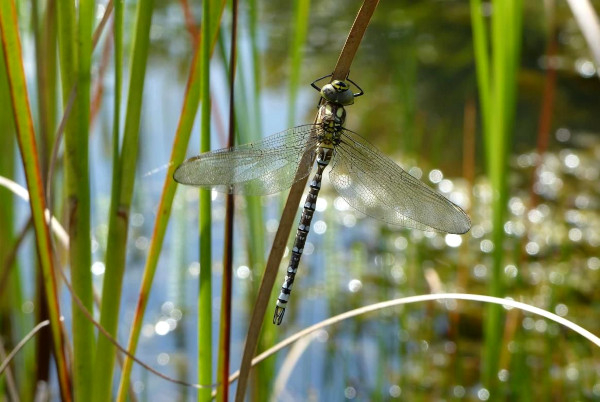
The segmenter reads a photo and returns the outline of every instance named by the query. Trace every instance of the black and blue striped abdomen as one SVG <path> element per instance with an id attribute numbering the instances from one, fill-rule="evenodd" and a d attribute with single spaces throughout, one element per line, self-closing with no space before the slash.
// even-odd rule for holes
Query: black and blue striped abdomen
<path id="1" fill-rule="evenodd" d="M 309 190 L 304 203 L 302 213 L 292 249 L 290 262 L 287 269 L 286 276 L 279 295 L 273 319 L 273 323 L 278 325 L 281 323 L 299 264 L 315 209 L 317 200 L 321 185 L 323 171 L 330 161 L 333 153 L 333 148 L 325 147 L 319 147 L 316 152 L 317 171 L 309 183 Z"/>

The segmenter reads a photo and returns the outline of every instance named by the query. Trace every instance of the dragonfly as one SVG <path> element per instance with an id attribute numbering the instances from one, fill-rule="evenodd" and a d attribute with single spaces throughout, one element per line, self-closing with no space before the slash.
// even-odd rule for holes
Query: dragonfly
<path id="1" fill-rule="evenodd" d="M 309 183 L 286 274 L 274 311 L 273 324 L 281 324 L 290 296 L 314 213 L 324 171 L 330 165 L 329 180 L 337 192 L 350 206 L 366 215 L 394 225 L 423 230 L 460 234 L 466 233 L 472 227 L 469 217 L 461 208 L 407 172 L 358 134 L 345 128 L 346 106 L 353 105 L 355 99 L 365 92 L 347 76 L 345 80 L 333 80 L 319 88 L 318 83 L 331 75 L 327 75 L 312 82 L 311 86 L 320 93 L 317 117 L 314 124 L 300 125 L 264 138 L 259 141 L 204 153 L 186 160 L 175 170 L 173 177 L 178 183 L 205 188 L 211 188 L 224 193 L 248 195 L 266 195 L 283 191 L 310 174 L 316 161 L 316 171 Z"/>

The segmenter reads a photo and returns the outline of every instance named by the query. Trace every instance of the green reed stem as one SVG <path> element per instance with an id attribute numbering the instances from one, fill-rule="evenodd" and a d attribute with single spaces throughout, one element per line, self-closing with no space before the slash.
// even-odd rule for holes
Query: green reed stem
<path id="1" fill-rule="evenodd" d="M 249 19 L 248 24 L 250 40 L 253 78 L 253 89 L 252 93 L 254 96 L 253 102 L 254 120 L 254 126 L 255 134 L 261 135 L 261 115 L 262 117 L 260 106 L 261 82 L 262 82 L 261 75 L 262 71 L 261 67 L 258 40 L 258 15 L 259 7 L 256 0 L 248 0 Z"/>
<path id="2" fill-rule="evenodd" d="M 38 105 L 38 111 L 40 123 L 40 138 L 41 156 L 42 160 L 41 164 L 44 172 L 48 169 L 48 165 L 53 141 L 54 141 L 54 131 L 56 123 L 56 69 L 57 65 L 56 52 L 52 51 L 56 45 L 56 6 L 53 2 L 48 3 L 45 12 L 42 17 L 39 17 L 36 12 L 38 2 L 34 1 L 32 5 L 33 14 L 32 19 L 34 20 L 32 24 L 35 36 L 37 89 Z"/>
<path id="3" fill-rule="evenodd" d="M 212 384 L 212 264 L 211 241 L 212 237 L 211 228 L 211 190 L 201 189 L 199 197 L 199 229 L 200 241 L 199 248 L 200 256 L 199 260 L 200 266 L 198 304 L 198 383 L 205 385 Z M 210 151 L 210 121 L 211 111 L 210 88 L 210 66 L 211 44 L 210 30 L 211 18 L 211 1 L 203 1 L 202 21 L 200 90 L 202 94 L 201 117 L 201 134 L 200 153 Z M 210 400 L 211 391 L 209 387 L 198 390 L 198 401 L 205 401 Z"/>
<path id="4" fill-rule="evenodd" d="M 49 229 L 44 216 L 46 204 L 40 169 L 39 159 L 36 149 L 36 140 L 25 78 L 15 1 L 1 1 L 0 6 L 0 34 L 3 46 L 4 59 L 8 80 L 11 103 L 20 152 L 22 156 L 26 179 L 30 196 L 30 206 L 36 234 L 36 242 L 39 260 L 42 268 L 51 324 L 52 337 L 61 396 L 66 402 L 71 400 L 70 380 L 63 346 L 64 342 L 60 319 L 60 308 L 58 303 L 55 277 L 54 259 Z"/>
<path id="5" fill-rule="evenodd" d="M 91 252 L 90 229 L 90 194 L 88 170 L 88 133 L 90 98 L 91 39 L 94 4 L 84 4 L 79 10 L 79 24 L 74 2 L 63 1 L 56 3 L 58 14 L 58 32 L 63 104 L 66 108 L 69 95 L 74 85 L 78 87 L 77 93 L 65 131 L 65 173 L 66 185 L 68 230 L 70 238 L 69 255 L 73 290 L 88 310 L 92 312 Z M 76 400 L 91 395 L 93 382 L 92 375 L 94 360 L 94 331 L 92 325 L 76 305 L 72 303 L 73 324 L 74 396 Z"/>
<path id="6" fill-rule="evenodd" d="M 18 322 L 20 314 L 15 312 L 14 306 L 21 305 L 22 301 L 18 300 L 22 290 L 19 281 L 19 277 L 13 263 L 9 263 L 11 248 L 15 240 L 13 195 L 8 191 L 2 190 L 0 194 L 0 222 L 5 222 L 0 233 L 0 333 L 5 334 L 14 333 L 15 340 L 5 337 L 4 344 L 16 344 L 18 338 L 23 334 Z M 3 106 L 0 110 L 0 127 L 3 127 L 3 132 L 0 136 L 0 149 L 6 150 L 0 160 L 0 176 L 7 177 L 14 177 L 15 155 L 13 151 L 15 146 L 14 135 L 14 121 L 11 108 Z M 2 49 L 3 45 L 0 40 L 0 104 L 9 105 L 11 101 L 7 73 Z M 6 395 L 5 378 L 0 375 L 0 395 Z M 16 369 L 18 378 L 24 378 L 25 370 L 24 364 L 20 364 Z M 27 387 L 21 387 L 21 396 L 26 391 Z"/>
<path id="7" fill-rule="evenodd" d="M 153 0 L 138 3 L 130 69 L 131 73 L 123 138 L 123 143 L 116 168 L 117 173 L 113 175 L 110 215 L 106 259 L 106 269 L 103 286 L 100 323 L 112 336 L 116 338 L 122 287 L 122 282 L 125 266 L 129 217 L 135 177 L 135 168 L 137 157 L 141 110 L 148 53 L 150 28 L 153 11 Z M 100 336 L 97 345 L 97 359 L 94 373 L 95 379 L 93 401 L 110 401 L 112 392 L 112 383 L 116 349 L 106 337 Z M 119 127 L 114 127 L 115 132 Z"/>
<path id="8" fill-rule="evenodd" d="M 485 28 L 485 21 L 481 13 L 481 0 L 472 0 L 471 4 L 475 54 L 483 125 L 487 170 L 493 190 L 492 215 L 493 226 L 492 239 L 494 245 L 493 262 L 488 292 L 492 296 L 501 296 L 504 291 L 503 274 L 503 253 L 505 208 L 508 197 L 507 174 L 507 163 L 516 107 L 516 76 L 519 60 L 522 17 L 522 7 L 521 0 L 510 0 L 494 1 L 492 5 L 494 12 L 491 19 L 491 54 L 488 54 L 487 35 Z M 485 343 L 484 354 L 485 358 L 482 376 L 483 385 L 489 387 L 493 396 L 497 376 L 499 359 L 502 348 L 503 316 L 501 306 L 490 305 L 486 314 L 485 325 Z"/>
<path id="9" fill-rule="evenodd" d="M 261 75 L 262 71 L 258 43 L 258 18 L 259 6 L 257 0 L 248 0 L 249 18 L 248 24 L 251 47 L 251 62 L 253 74 L 252 91 L 253 98 L 252 103 L 253 116 L 251 120 L 249 113 L 250 109 L 243 107 L 238 109 L 237 117 L 243 116 L 238 111 L 245 111 L 246 124 L 238 125 L 247 129 L 240 133 L 240 142 L 245 143 L 260 139 L 262 135 L 261 105 L 260 101 L 261 87 Z M 262 198 L 255 196 L 245 196 L 246 204 L 248 228 L 248 261 L 250 269 L 255 274 L 263 269 L 265 260 L 265 235 L 262 202 Z M 264 384 L 270 383 L 272 370 L 268 367 L 261 367 L 256 378 Z M 267 330 L 261 336 L 260 342 L 265 348 L 272 344 L 274 337 L 274 332 L 272 328 L 269 335 Z M 245 89 L 244 80 L 244 63 L 238 62 L 240 66 L 237 73 L 240 78 L 241 87 Z M 258 281 L 253 281 L 253 288 L 249 293 L 254 301 L 258 289 Z"/>
<path id="10" fill-rule="evenodd" d="M 120 145 L 121 109 L 122 85 L 122 77 L 123 73 L 122 69 L 123 57 L 123 0 L 114 0 L 113 23 L 113 39 L 114 61 L 114 79 L 113 118 L 112 141 L 112 177 L 113 191 L 111 191 L 111 205 L 117 205 L 118 201 L 118 184 L 120 180 L 119 173 Z"/>
<path id="11" fill-rule="evenodd" d="M 295 118 L 296 104 L 299 86 L 300 74 L 302 63 L 304 46 L 306 42 L 310 9 L 310 0 L 294 0 L 294 32 L 292 42 L 290 49 L 291 70 L 290 75 L 289 92 L 288 125 L 291 127 L 295 125 Z"/>

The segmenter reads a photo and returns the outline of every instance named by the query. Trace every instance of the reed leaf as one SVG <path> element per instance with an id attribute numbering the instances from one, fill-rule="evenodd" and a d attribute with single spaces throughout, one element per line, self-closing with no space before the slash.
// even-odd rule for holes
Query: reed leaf
<path id="1" fill-rule="evenodd" d="M 15 314 L 11 306 L 20 305 L 19 295 L 22 291 L 19 281 L 19 275 L 14 272 L 15 264 L 10 262 L 12 246 L 15 238 L 13 196 L 9 191 L 0 191 L 0 222 L 4 222 L 3 228 L 0 232 L 0 333 L 8 333 L 12 330 L 17 333 L 21 333 L 18 323 L 20 314 Z M 2 134 L 0 134 L 0 149 L 7 150 L 0 159 L 0 176 L 7 177 L 14 177 L 14 170 L 15 156 L 13 151 L 15 147 L 14 132 L 14 122 L 11 108 L 5 107 L 0 109 L 0 127 L 2 127 Z M 9 105 L 11 101 L 9 94 L 9 86 L 2 48 L 3 46 L 0 40 L 0 104 Z M 19 371 L 16 375 L 19 379 L 26 372 L 22 364 L 14 371 Z M 0 395 L 4 390 L 4 378 L 0 377 Z"/>
<path id="2" fill-rule="evenodd" d="M 504 224 L 506 205 L 508 199 L 507 164 L 516 107 L 516 74 L 519 60 L 522 17 L 522 4 L 520 0 L 500 1 L 493 1 L 493 14 L 491 20 L 491 53 L 488 53 L 486 45 L 488 38 L 485 28 L 486 23 L 482 13 L 480 0 L 472 0 L 471 4 L 474 39 L 474 47 L 480 97 L 480 106 L 482 117 L 487 172 L 493 190 L 492 213 L 493 230 L 492 239 L 494 245 L 493 263 L 489 285 L 489 295 L 500 296 L 504 293 L 504 287 L 502 271 L 503 263 Z M 484 385 L 488 387 L 493 396 L 497 375 L 502 341 L 503 316 L 501 306 L 489 305 L 485 320 L 485 331 L 484 366 L 482 370 L 482 380 Z"/>
<path id="3" fill-rule="evenodd" d="M 116 338 L 123 278 L 126 257 L 129 216 L 135 178 L 135 167 L 137 159 L 140 120 L 145 76 L 150 38 L 150 28 L 153 11 L 154 1 L 138 2 L 131 61 L 129 89 L 122 147 L 116 167 L 117 173 L 113 175 L 110 215 L 106 259 L 106 270 L 103 286 L 100 323 L 112 336 Z M 106 337 L 99 337 L 97 345 L 97 359 L 94 373 L 95 379 L 93 401 L 107 401 L 111 399 L 112 383 L 116 348 Z M 114 126 L 113 138 L 118 137 L 118 126 Z"/>
<path id="4" fill-rule="evenodd" d="M 15 1 L 2 1 L 0 5 L 0 34 L 3 45 L 4 61 L 8 79 L 11 102 L 18 142 L 30 195 L 30 205 L 36 236 L 36 244 L 39 258 L 42 268 L 51 324 L 52 336 L 58 380 L 63 400 L 71 401 L 70 381 L 64 349 L 64 342 L 60 319 L 60 308 L 58 303 L 54 259 L 49 229 L 44 216 L 46 204 L 32 118 L 24 70 Z"/>
<path id="5" fill-rule="evenodd" d="M 229 401 L 229 384 L 227 380 L 229 375 L 231 344 L 231 326 L 232 292 L 233 260 L 234 195 L 227 193 L 226 200 L 223 261 L 223 277 L 222 281 L 220 323 L 218 358 L 217 379 L 219 386 L 217 396 L 217 400 L 225 402 Z M 229 62 L 230 66 L 229 81 L 230 90 L 229 103 L 229 122 L 227 147 L 233 147 L 235 143 L 235 82 L 237 55 L 238 0 L 233 0 L 232 7 L 231 41 Z"/>
<path id="6" fill-rule="evenodd" d="M 88 170 L 88 145 L 90 94 L 91 40 L 94 5 L 85 3 L 79 10 L 79 24 L 74 3 L 69 1 L 57 2 L 59 51 L 63 108 L 67 108 L 69 95 L 74 85 L 78 88 L 65 131 L 65 147 L 64 168 L 65 172 L 68 228 L 70 240 L 69 256 L 72 284 L 74 291 L 88 311 L 92 311 L 91 252 L 90 227 L 90 194 Z M 74 396 L 77 401 L 92 394 L 94 354 L 94 335 L 93 326 L 73 301 L 72 306 L 73 324 Z"/>
<path id="7" fill-rule="evenodd" d="M 243 107 L 237 109 L 236 115 L 239 119 L 242 114 L 238 111 L 246 112 L 245 123 L 238 126 L 247 128 L 239 133 L 240 143 L 246 143 L 260 139 L 262 134 L 262 127 L 260 101 L 261 87 L 261 66 L 258 48 L 258 40 L 259 36 L 257 31 L 258 5 L 256 0 L 248 0 L 249 20 L 248 24 L 251 49 L 251 62 L 253 74 L 252 86 L 253 90 L 251 91 L 253 98 L 252 102 L 254 115 L 251 120 L 247 113 L 252 109 Z M 246 196 L 246 201 L 248 216 L 249 245 L 248 249 L 249 255 L 249 263 L 252 270 L 264 266 L 264 230 L 261 197 Z M 245 75 L 244 73 L 243 62 L 239 61 L 237 74 L 240 78 L 241 87 L 246 88 L 243 84 Z M 245 91 L 240 91 L 243 95 Z"/>
<path id="8" fill-rule="evenodd" d="M 41 18 L 34 16 L 33 24 L 35 37 L 36 63 L 38 110 L 39 117 L 41 157 L 41 165 L 44 171 L 48 170 L 48 165 L 50 157 L 51 145 L 54 140 L 54 130 L 56 123 L 56 73 L 57 63 L 55 47 L 57 38 L 56 19 L 56 8 L 55 3 L 49 2 Z M 36 7 L 32 7 L 32 11 L 36 10 Z"/>
<path id="9" fill-rule="evenodd" d="M 307 177 L 296 182 L 291 188 L 283 210 L 279 226 L 276 233 L 255 304 L 246 339 L 240 370 L 240 376 L 235 398 L 236 402 L 243 402 L 246 391 L 251 365 L 251 360 L 257 345 L 263 321 L 278 270 L 297 210 L 301 196 L 308 180 Z M 339 57 L 332 75 L 332 79 L 345 79 L 349 73 L 350 67 L 362 38 L 377 5 L 379 0 L 365 0 L 362 5 L 354 22 Z M 312 158 L 307 153 L 303 158 Z"/>
<path id="10" fill-rule="evenodd" d="M 212 383 L 212 259 L 211 246 L 212 234 L 211 227 L 212 223 L 211 214 L 211 190 L 199 189 L 199 260 L 200 266 L 198 304 L 198 383 L 207 385 Z M 210 40 L 211 8 L 211 1 L 203 1 L 201 36 L 201 46 L 200 57 L 201 61 L 200 86 L 202 100 L 201 107 L 200 140 L 200 153 L 210 151 L 210 119 L 211 111 L 210 88 L 210 57 L 211 53 Z M 200 389 L 198 393 L 198 401 L 205 401 L 210 399 L 210 389 Z"/>
<path id="11" fill-rule="evenodd" d="M 249 32 L 251 47 L 251 61 L 253 76 L 251 93 L 254 97 L 252 101 L 254 115 L 252 119 L 247 118 L 254 123 L 246 125 L 249 136 L 255 140 L 262 136 L 262 114 L 260 98 L 262 81 L 261 76 L 261 60 L 258 49 L 258 40 L 259 36 L 257 31 L 259 7 L 257 0 L 248 0 L 249 14 Z M 248 228 L 248 248 L 249 266 L 257 279 L 265 266 L 265 233 L 264 216 L 261 197 L 246 196 L 246 205 Z M 268 397 L 275 372 L 275 360 L 260 366 L 253 377 L 253 383 L 252 396 L 254 400 L 264 400 Z M 259 336 L 258 345 L 258 350 L 265 350 L 276 341 L 278 330 L 273 326 L 264 326 Z M 252 305 L 258 291 L 259 280 L 251 281 L 252 290 L 248 293 L 248 305 Z M 238 73 L 243 73 L 243 63 L 239 63 Z M 252 140 L 244 140 L 241 142 L 249 142 Z"/>
<path id="12" fill-rule="evenodd" d="M 294 0 L 294 32 L 290 52 L 291 68 L 289 84 L 289 97 L 288 120 L 288 126 L 293 127 L 295 123 L 296 104 L 300 78 L 300 72 L 302 64 L 303 52 L 307 37 L 310 8 L 310 0 Z"/>

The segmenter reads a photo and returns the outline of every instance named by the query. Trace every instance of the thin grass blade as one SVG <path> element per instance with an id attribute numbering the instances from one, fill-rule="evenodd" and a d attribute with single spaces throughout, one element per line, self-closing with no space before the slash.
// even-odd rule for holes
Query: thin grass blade
<path id="1" fill-rule="evenodd" d="M 240 371 L 240 377 L 235 398 L 236 402 L 242 402 L 245 397 L 251 365 L 252 356 L 256 348 L 267 308 L 277 273 L 292 226 L 302 194 L 309 178 L 306 178 L 297 182 L 291 187 L 274 240 L 254 307 L 246 338 Z M 378 3 L 378 0 L 364 0 L 347 38 L 332 75 L 332 79 L 345 79 L 349 72 L 350 66 L 366 29 Z M 312 156 L 305 154 L 306 159 Z"/>
<path id="2" fill-rule="evenodd" d="M 35 136 L 23 64 L 16 9 L 14 1 L 2 1 L 0 5 L 0 35 L 2 39 L 5 66 L 7 72 L 11 102 L 19 146 L 31 199 L 30 205 L 36 234 L 36 242 L 38 253 L 44 276 L 44 282 L 49 310 L 58 380 L 62 398 L 66 401 L 71 401 L 70 381 L 64 347 L 64 342 L 60 319 L 60 309 L 57 297 L 54 261 L 49 229 L 44 214 L 46 203 L 41 175 L 39 159 L 37 152 Z"/>
<path id="3" fill-rule="evenodd" d="M 122 148 L 118 158 L 111 191 L 111 202 L 106 260 L 106 270 L 103 284 L 100 323 L 114 338 L 117 332 L 123 277 L 125 266 L 129 216 L 135 178 L 135 169 L 137 158 L 140 120 L 146 69 L 150 39 L 150 29 L 154 5 L 153 1 L 139 2 L 136 13 L 135 30 L 130 68 L 131 76 L 130 80 Z M 93 401 L 107 401 L 111 399 L 113 375 L 116 352 L 114 345 L 104 337 L 99 337 L 97 345 L 97 359 L 94 372 L 95 385 Z M 113 138 L 118 138 L 118 126 L 114 126 Z"/>
<path id="4" fill-rule="evenodd" d="M 479 89 L 487 172 L 493 190 L 492 213 L 493 230 L 492 239 L 494 244 L 493 263 L 489 285 L 490 296 L 501 296 L 504 290 L 504 278 L 502 274 L 504 230 L 503 226 L 508 192 L 507 179 L 508 157 L 516 107 L 516 77 L 520 52 L 522 13 L 522 4 L 520 0 L 494 1 L 492 5 L 494 10 L 491 19 L 491 53 L 488 53 L 488 34 L 485 27 L 486 23 L 482 13 L 482 5 L 480 0 L 472 0 L 471 5 L 474 47 Z M 503 321 L 502 308 L 491 304 L 485 317 L 485 344 L 484 353 L 485 359 L 482 374 L 483 383 L 493 395 L 500 357 Z M 506 27 L 510 27 L 507 33 Z"/>

